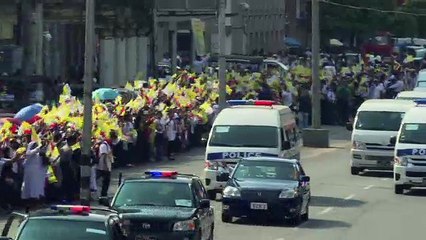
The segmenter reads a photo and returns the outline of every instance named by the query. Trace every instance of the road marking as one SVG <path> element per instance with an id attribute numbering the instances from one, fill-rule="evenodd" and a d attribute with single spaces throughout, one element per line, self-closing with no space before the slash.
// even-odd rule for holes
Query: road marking
<path id="1" fill-rule="evenodd" d="M 333 207 L 329 207 L 325 209 L 318 214 L 322 215 L 328 213 L 333 210 Z"/>
<path id="2" fill-rule="evenodd" d="M 390 179 L 388 178 L 383 178 L 380 180 L 384 181 L 388 181 Z"/>
<path id="3" fill-rule="evenodd" d="M 345 200 L 349 200 L 355 197 L 355 195 L 353 194 L 352 194 L 347 197 L 343 199 Z"/>
<path id="4" fill-rule="evenodd" d="M 374 187 L 374 185 L 371 185 L 364 187 L 364 190 L 368 190 Z"/>
<path id="5" fill-rule="evenodd" d="M 277 238 L 279 239 L 275 239 L 278 240 L 285 240 L 285 238 Z"/>

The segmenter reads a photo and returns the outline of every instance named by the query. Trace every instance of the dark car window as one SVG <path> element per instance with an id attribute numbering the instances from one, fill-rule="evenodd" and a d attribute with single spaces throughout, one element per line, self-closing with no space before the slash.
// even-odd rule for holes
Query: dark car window
<path id="1" fill-rule="evenodd" d="M 202 185 L 199 181 L 195 180 L 193 183 L 193 186 L 195 194 L 197 201 L 199 201 L 203 199 L 207 199 L 208 198 Z"/>
<path id="2" fill-rule="evenodd" d="M 235 170 L 233 177 L 237 179 L 262 179 L 281 180 L 285 180 L 298 181 L 300 174 L 297 167 L 293 163 L 274 161 L 244 161 L 239 164 Z"/>
<path id="3" fill-rule="evenodd" d="M 279 140 L 278 130 L 280 130 L 275 127 L 267 126 L 215 126 L 211 137 L 209 145 L 212 146 L 241 147 L 253 148 L 257 147 L 262 148 L 276 148 L 278 145 L 278 138 Z"/>
<path id="4" fill-rule="evenodd" d="M 127 206 L 135 206 L 142 205 L 159 206 L 182 207 L 193 207 L 193 196 L 189 184 L 187 183 L 159 182 L 129 182 L 124 184 L 118 193 L 116 199 L 113 204 L 114 207 Z"/>
<path id="5" fill-rule="evenodd" d="M 17 240 L 46 240 L 50 239 L 71 240 L 109 240 L 106 229 L 105 224 L 101 222 L 77 221 L 66 220 L 48 219 L 29 219 L 25 225 Z"/>

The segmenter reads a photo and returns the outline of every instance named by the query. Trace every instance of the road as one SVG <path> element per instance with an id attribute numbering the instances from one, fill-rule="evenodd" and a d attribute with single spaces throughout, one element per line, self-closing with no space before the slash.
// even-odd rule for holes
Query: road
<path id="1" fill-rule="evenodd" d="M 221 205 L 219 201 L 213 203 L 215 210 L 215 238 L 221 240 L 310 240 L 314 239 L 329 240 L 355 240 L 364 239 L 385 240 L 416 239 L 421 239 L 424 234 L 422 227 L 426 220 L 426 214 L 423 214 L 426 191 L 417 190 L 402 196 L 393 194 L 392 174 L 385 172 L 369 172 L 359 176 L 351 176 L 349 166 L 350 133 L 339 127 L 331 127 L 331 147 L 327 149 L 320 149 L 304 148 L 302 152 L 302 163 L 306 171 L 311 178 L 312 200 L 310 212 L 310 220 L 297 227 L 293 227 L 282 224 L 270 224 L 241 220 L 231 224 L 221 223 L 220 214 Z M 142 174 L 145 169 L 172 169 L 184 173 L 193 173 L 201 175 L 204 164 L 203 159 L 204 149 L 198 149 L 179 157 L 174 162 L 152 163 L 142 167 L 122 170 L 125 177 L 133 177 Z M 115 172 L 113 181 L 112 194 L 116 187 L 118 179 L 118 172 Z"/>

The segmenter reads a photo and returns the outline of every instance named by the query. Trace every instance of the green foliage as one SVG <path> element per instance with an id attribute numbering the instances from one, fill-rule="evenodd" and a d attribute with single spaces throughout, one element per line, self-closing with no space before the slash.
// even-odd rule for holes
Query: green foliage
<path id="1" fill-rule="evenodd" d="M 378 12 L 376 11 L 361 10 L 332 5 L 325 3 L 321 3 L 321 30 L 324 37 L 332 37 L 342 31 L 342 30 L 357 35 L 369 35 L 374 34 L 379 31 L 388 31 L 398 36 L 407 37 L 414 37 L 422 32 L 426 32 L 418 29 L 423 27 L 419 17 L 411 15 Z M 397 9 L 396 1 L 386 0 L 333 0 L 333 2 L 348 5 L 385 10 L 402 10 L 411 12 L 422 11 L 418 7 L 408 6 L 403 9 Z"/>

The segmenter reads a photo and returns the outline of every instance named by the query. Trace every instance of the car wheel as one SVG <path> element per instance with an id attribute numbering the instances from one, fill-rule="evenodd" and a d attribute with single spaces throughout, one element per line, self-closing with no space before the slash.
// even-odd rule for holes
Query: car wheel
<path id="1" fill-rule="evenodd" d="M 214 190 L 208 190 L 207 193 L 210 200 L 216 200 L 217 194 L 218 193 Z"/>
<path id="2" fill-rule="evenodd" d="M 232 221 L 232 216 L 228 215 L 230 214 L 222 213 L 221 220 L 222 218 L 222 222 L 227 223 L 231 223 Z"/>
<path id="3" fill-rule="evenodd" d="M 354 175 L 359 175 L 360 169 L 355 167 L 351 167 L 351 174 Z"/>
<path id="4" fill-rule="evenodd" d="M 302 221 L 308 221 L 309 219 L 309 203 L 306 208 L 306 213 L 301 216 Z"/>
<path id="5" fill-rule="evenodd" d="M 299 212 L 298 214 L 289 220 L 289 223 L 294 226 L 298 226 L 302 221 L 302 214 Z"/>
<path id="6" fill-rule="evenodd" d="M 403 194 L 404 192 L 404 186 L 402 185 L 395 185 L 394 192 L 395 190 L 395 194 Z"/>

